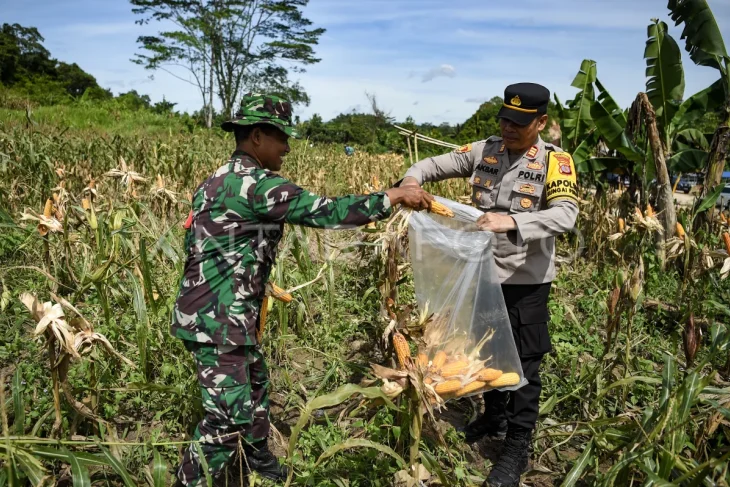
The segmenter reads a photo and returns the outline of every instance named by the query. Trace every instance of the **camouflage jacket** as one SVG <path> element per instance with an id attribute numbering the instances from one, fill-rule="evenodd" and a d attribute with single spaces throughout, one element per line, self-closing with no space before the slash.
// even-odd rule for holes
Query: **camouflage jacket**
<path id="1" fill-rule="evenodd" d="M 171 333 L 177 338 L 197 342 L 230 345 L 255 345 L 260 309 L 270 272 L 276 257 L 276 248 L 283 234 L 284 223 L 320 228 L 341 229 L 363 225 L 389 217 L 392 211 L 388 197 L 382 192 L 361 196 L 352 195 L 336 198 L 321 197 L 305 190 L 273 172 L 261 168 L 256 160 L 242 151 L 235 151 L 231 159 L 196 189 L 192 203 L 192 223 L 185 236 L 187 258 L 177 299 L 173 311 Z"/>

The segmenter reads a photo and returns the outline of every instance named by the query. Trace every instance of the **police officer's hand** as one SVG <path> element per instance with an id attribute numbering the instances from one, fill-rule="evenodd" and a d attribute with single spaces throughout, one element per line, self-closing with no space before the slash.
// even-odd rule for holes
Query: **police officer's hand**
<path id="1" fill-rule="evenodd" d="M 478 229 L 485 230 L 495 233 L 504 233 L 517 228 L 515 220 L 510 215 L 502 215 L 495 213 L 486 212 L 476 222 Z"/>
<path id="2" fill-rule="evenodd" d="M 418 182 L 418 180 L 413 177 L 408 176 L 403 179 L 400 185 L 401 187 L 406 186 L 416 186 L 420 187 L 420 185 Z"/>
<path id="3" fill-rule="evenodd" d="M 387 190 L 386 193 L 390 200 L 391 205 L 401 204 L 406 207 L 419 211 L 429 208 L 430 202 L 434 200 L 434 197 L 430 194 L 416 185 L 407 185 Z"/>

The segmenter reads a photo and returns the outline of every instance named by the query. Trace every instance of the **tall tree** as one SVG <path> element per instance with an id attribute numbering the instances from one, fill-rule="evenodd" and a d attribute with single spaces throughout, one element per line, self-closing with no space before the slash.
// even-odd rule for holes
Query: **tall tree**
<path id="1" fill-rule="evenodd" d="M 10 24 L 4 23 L 0 29 L 0 82 L 10 85 L 22 78 L 33 75 L 50 74 L 55 74 L 55 60 L 50 59 L 50 53 L 42 44 L 44 39 L 35 27 L 24 27 L 18 24 Z"/>
<path id="2" fill-rule="evenodd" d="M 312 28 L 312 22 L 303 16 L 302 10 L 310 0 L 130 0 L 135 14 L 143 17 L 136 23 L 145 24 L 152 20 L 175 24 L 176 30 L 162 31 L 156 36 L 142 36 L 137 39 L 143 53 L 138 53 L 133 61 L 150 69 L 163 69 L 180 78 L 170 71 L 170 67 L 182 67 L 192 74 L 193 81 L 188 80 L 200 90 L 207 111 L 208 127 L 212 124 L 213 102 L 214 93 L 218 96 L 224 116 L 231 116 L 236 101 L 244 91 L 265 91 L 285 96 L 294 103 L 309 104 L 309 98 L 300 85 L 289 79 L 289 72 L 304 73 L 304 66 L 320 62 L 315 56 L 313 47 L 325 30 L 321 28 Z"/>

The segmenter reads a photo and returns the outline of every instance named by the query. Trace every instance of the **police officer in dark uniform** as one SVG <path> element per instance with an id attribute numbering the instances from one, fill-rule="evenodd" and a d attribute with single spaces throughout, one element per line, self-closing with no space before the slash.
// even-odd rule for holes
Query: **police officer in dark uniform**
<path id="1" fill-rule="evenodd" d="M 463 430 L 468 441 L 474 441 L 486 436 L 505 439 L 501 454 L 484 485 L 493 487 L 518 486 L 521 474 L 527 469 L 529 448 L 538 415 L 541 384 L 539 369 L 543 356 L 552 350 L 548 327 L 548 300 L 552 281 L 555 277 L 555 236 L 572 230 L 578 214 L 576 173 L 571 155 L 552 144 L 544 142 L 538 133 L 546 127 L 550 91 L 535 83 L 518 83 L 507 87 L 504 94 L 504 102 L 498 114 L 501 135 L 466 145 L 450 153 L 422 160 L 410 167 L 399 185 L 417 185 L 457 177 L 470 177 L 473 204 L 485 212 L 477 221 L 478 228 L 495 233 L 494 253 L 498 274 L 527 384 L 516 391 L 489 391 L 484 394 L 485 413 Z"/>

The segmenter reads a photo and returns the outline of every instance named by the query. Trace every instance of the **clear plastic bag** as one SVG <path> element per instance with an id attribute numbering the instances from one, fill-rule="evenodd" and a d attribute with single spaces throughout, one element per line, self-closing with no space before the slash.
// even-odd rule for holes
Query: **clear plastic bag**
<path id="1" fill-rule="evenodd" d="M 477 228 L 476 221 L 483 213 L 476 208 L 439 197 L 435 198 L 454 212 L 453 219 L 426 212 L 414 212 L 410 215 L 408 232 L 410 256 L 414 278 L 416 298 L 424 328 L 419 344 L 419 356 L 415 359 L 425 371 L 425 379 L 444 400 L 475 395 L 492 389 L 515 390 L 526 384 L 494 261 L 492 245 L 494 234 Z"/>

